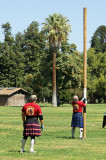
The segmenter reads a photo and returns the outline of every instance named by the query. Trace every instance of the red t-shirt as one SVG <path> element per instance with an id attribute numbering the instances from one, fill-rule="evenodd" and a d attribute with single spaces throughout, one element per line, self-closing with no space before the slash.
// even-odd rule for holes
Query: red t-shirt
<path id="1" fill-rule="evenodd" d="M 82 107 L 85 107 L 85 105 L 82 101 L 78 101 L 76 102 L 72 102 L 73 112 L 81 112 L 82 114 Z"/>
<path id="2" fill-rule="evenodd" d="M 42 112 L 40 106 L 34 103 L 28 103 L 24 105 L 22 109 L 22 112 L 26 113 L 25 114 L 25 116 L 39 116 L 37 115 L 42 114 Z"/>

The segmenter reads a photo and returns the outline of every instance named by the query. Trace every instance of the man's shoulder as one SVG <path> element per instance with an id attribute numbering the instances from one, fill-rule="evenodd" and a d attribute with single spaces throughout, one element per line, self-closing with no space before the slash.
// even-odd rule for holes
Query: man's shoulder
<path id="1" fill-rule="evenodd" d="M 77 104 L 82 102 L 83 101 L 78 101 L 76 102 L 72 101 L 72 104 Z"/>
<path id="2" fill-rule="evenodd" d="M 30 103 L 26 103 L 24 106 L 24 107 L 28 107 L 32 106 L 33 107 L 40 108 L 40 107 L 37 103 L 33 103 L 29 102 Z"/>
<path id="3" fill-rule="evenodd" d="M 30 103 L 26 103 L 24 106 L 30 105 Z"/>
<path id="4" fill-rule="evenodd" d="M 23 106 L 25 107 L 32 106 L 32 103 L 27 103 Z"/>
<path id="5" fill-rule="evenodd" d="M 80 101 L 77 101 L 77 104 L 82 104 L 84 102 Z"/>
<path id="6" fill-rule="evenodd" d="M 84 101 L 78 101 L 78 104 L 82 106 L 84 106 L 86 105 L 82 102 Z"/>
<path id="7" fill-rule="evenodd" d="M 29 105 L 32 105 L 34 107 L 39 107 L 37 108 L 41 107 L 36 103 L 29 103 Z"/>

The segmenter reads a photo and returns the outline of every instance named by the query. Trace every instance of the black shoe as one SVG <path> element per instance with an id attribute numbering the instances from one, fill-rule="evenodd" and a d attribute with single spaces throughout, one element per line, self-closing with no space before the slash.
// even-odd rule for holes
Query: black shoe
<path id="1" fill-rule="evenodd" d="M 75 137 L 71 137 L 71 139 L 75 139 Z"/>

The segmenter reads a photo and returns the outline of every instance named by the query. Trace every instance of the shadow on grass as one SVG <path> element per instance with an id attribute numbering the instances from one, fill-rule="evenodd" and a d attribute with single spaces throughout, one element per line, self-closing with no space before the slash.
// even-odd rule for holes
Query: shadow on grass
<path id="1" fill-rule="evenodd" d="M 64 136 L 62 137 L 55 137 L 58 138 L 66 139 L 75 140 L 84 140 L 86 139 L 81 139 L 78 137 L 73 139 L 72 137 Z"/>
<path id="2" fill-rule="evenodd" d="M 72 139 L 72 138 L 67 136 L 63 136 L 61 137 L 55 137 L 57 138 L 68 139 Z"/>
<path id="3" fill-rule="evenodd" d="M 7 152 L 14 153 L 24 154 L 27 153 L 31 153 L 29 151 L 25 151 L 22 153 L 20 153 L 20 150 L 16 151 L 18 150 L 10 150 Z"/>
<path id="4" fill-rule="evenodd" d="M 20 153 L 19 149 L 18 151 L 16 150 L 9 150 L 8 152 L 14 153 L 18 153 L 16 152 Z"/>

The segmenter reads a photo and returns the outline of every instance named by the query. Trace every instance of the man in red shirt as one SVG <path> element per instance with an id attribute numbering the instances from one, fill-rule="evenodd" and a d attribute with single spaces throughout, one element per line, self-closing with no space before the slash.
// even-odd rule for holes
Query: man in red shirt
<path id="1" fill-rule="evenodd" d="M 72 129 L 72 139 L 74 139 L 75 128 L 78 127 L 80 128 L 80 137 L 78 138 L 83 139 L 83 136 L 82 138 L 83 135 L 82 136 L 83 133 L 83 128 L 84 126 L 82 114 L 82 107 L 86 107 L 86 104 L 83 103 L 83 101 L 79 101 L 78 98 L 79 97 L 75 95 L 73 98 L 72 106 L 73 108 L 73 112 L 71 125 Z"/>
<path id="2" fill-rule="evenodd" d="M 44 128 L 43 121 L 43 117 L 42 112 L 40 106 L 36 104 L 37 97 L 36 95 L 32 95 L 30 98 L 31 102 L 29 103 L 27 103 L 23 106 L 22 111 L 22 119 L 24 128 L 23 135 L 22 144 L 20 153 L 23 153 L 24 152 L 24 148 L 26 141 L 29 136 L 31 137 L 30 148 L 30 153 L 36 153 L 33 148 L 34 148 L 35 140 L 35 136 L 41 136 L 41 130 L 45 129 Z M 41 127 L 40 129 L 38 118 L 39 118 L 41 123 Z"/>

